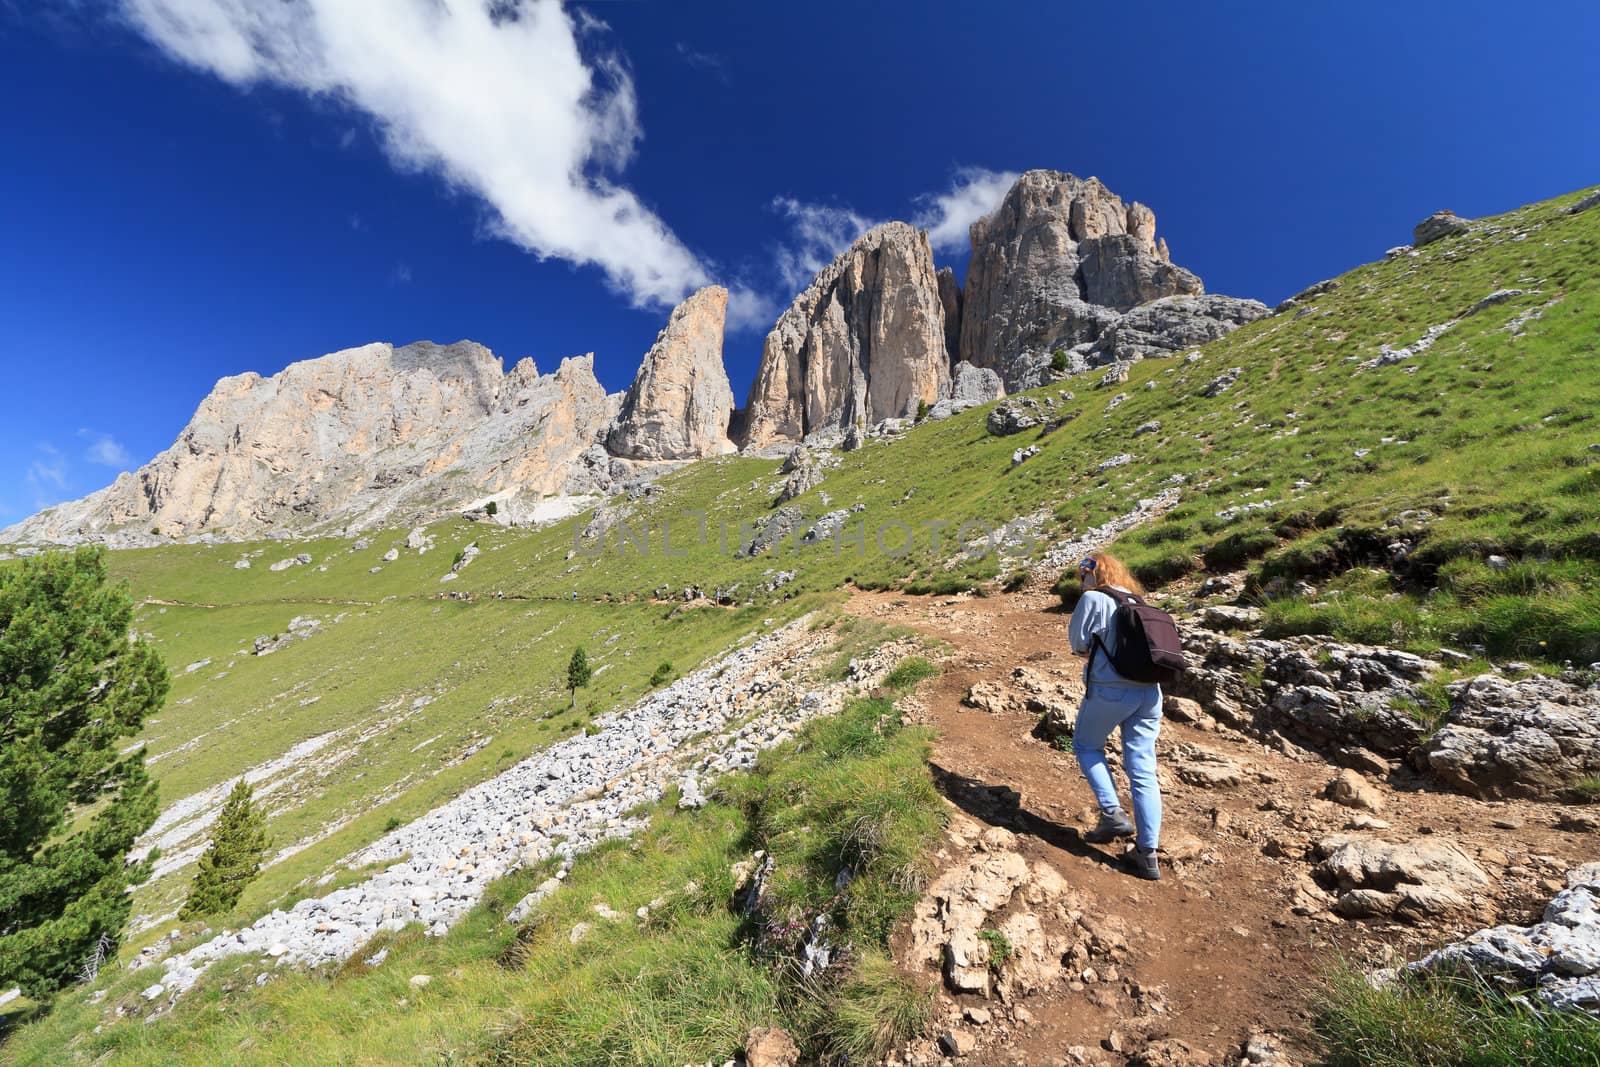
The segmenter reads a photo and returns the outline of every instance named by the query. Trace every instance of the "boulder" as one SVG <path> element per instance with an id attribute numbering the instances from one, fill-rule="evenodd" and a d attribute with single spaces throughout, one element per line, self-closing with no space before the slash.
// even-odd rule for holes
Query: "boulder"
<path id="1" fill-rule="evenodd" d="M 946 345 L 944 307 L 926 233 L 896 221 L 872 229 L 826 267 L 782 315 L 767 338 L 746 408 L 743 447 L 754 451 L 778 441 L 842 438 L 861 426 L 916 413 L 919 403 L 936 404 L 948 391 L 950 361 Z"/>
<path id="2" fill-rule="evenodd" d="M 1238 787 L 1244 779 L 1245 768 L 1223 753 L 1191 743 L 1181 743 L 1172 747 L 1167 757 L 1167 761 L 1173 772 L 1182 782 L 1195 787 L 1209 789 Z"/>
<path id="3" fill-rule="evenodd" d="M 1481 930 L 1401 968 L 1404 972 L 1458 974 L 1466 970 L 1511 992 L 1529 991 L 1553 1009 L 1600 1012 L 1600 864 L 1590 864 L 1571 873 L 1568 888 L 1555 896 L 1545 908 L 1541 921 L 1530 926 L 1499 926 Z"/>
<path id="4" fill-rule="evenodd" d="M 1126 361 L 1166 356 L 1204 344 L 1271 313 L 1267 306 L 1259 301 L 1212 294 L 1159 297 L 1132 309 L 1107 328 L 1089 350 L 1089 359 L 1097 365 L 1110 361 Z"/>
<path id="5" fill-rule="evenodd" d="M 675 308 L 668 322 L 645 357 L 606 436 L 606 447 L 614 454 L 631 459 L 656 460 L 686 460 L 726 454 L 735 450 L 727 432 L 734 403 L 723 361 L 723 338 L 728 292 L 718 285 L 701 289 Z"/>
<path id="6" fill-rule="evenodd" d="M 1448 686 L 1451 705 L 1441 726 L 1415 756 L 1416 765 L 1447 785 L 1476 797 L 1556 797 L 1578 780 L 1600 772 L 1600 692 L 1536 674 L 1514 682 L 1497 674 L 1486 674 Z"/>
<path id="7" fill-rule="evenodd" d="M 1346 769 L 1338 773 L 1329 783 L 1325 790 L 1325 794 L 1329 799 L 1348 807 L 1374 812 L 1380 811 L 1383 807 L 1382 793 L 1355 770 Z"/>
<path id="8" fill-rule="evenodd" d="M 1471 231 L 1471 222 L 1448 210 L 1441 210 L 1430 215 L 1415 226 L 1412 247 L 1419 248 L 1443 238 Z"/>
<path id="9" fill-rule="evenodd" d="M 790 1035 L 784 1029 L 773 1027 L 759 1027 L 751 1030 L 746 1040 L 744 1060 L 746 1067 L 795 1067 L 800 1058 L 800 1050 Z"/>
<path id="10" fill-rule="evenodd" d="M 1489 887 L 1489 878 L 1480 867 L 1457 846 L 1445 841 L 1418 841 L 1395 843 L 1343 834 L 1326 837 L 1316 843 L 1315 851 L 1322 861 L 1317 874 L 1339 894 L 1334 909 L 1349 918 L 1396 916 L 1436 915 L 1467 908 L 1472 893 Z"/>

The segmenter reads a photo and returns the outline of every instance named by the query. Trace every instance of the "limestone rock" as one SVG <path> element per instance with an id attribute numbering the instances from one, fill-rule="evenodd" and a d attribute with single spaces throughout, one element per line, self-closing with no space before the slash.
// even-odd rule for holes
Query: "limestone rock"
<path id="1" fill-rule="evenodd" d="M 1340 894 L 1334 910 L 1353 918 L 1387 915 L 1440 914 L 1467 907 L 1469 893 L 1489 886 L 1489 878 L 1479 866 L 1458 847 L 1446 841 L 1416 841 L 1399 844 L 1349 835 L 1334 835 L 1317 842 L 1316 851 L 1323 861 L 1318 871 Z"/>
<path id="2" fill-rule="evenodd" d="M 689 297 L 673 311 L 668 323 L 646 355 L 606 437 L 606 447 L 616 455 L 639 460 L 686 460 L 726 454 L 735 450 L 727 434 L 734 399 L 723 363 L 723 337 L 728 294 L 721 286 L 708 286 Z"/>
<path id="3" fill-rule="evenodd" d="M 1432 214 L 1417 224 L 1414 230 L 1413 247 L 1420 248 L 1442 238 L 1471 231 L 1471 222 L 1448 210 L 1442 210 Z"/>
<path id="4" fill-rule="evenodd" d="M 1326 794 L 1328 798 L 1348 807 L 1375 812 L 1383 809 L 1383 798 L 1381 792 L 1356 771 L 1347 769 L 1340 772 L 1331 780 L 1326 788 Z"/>
<path id="5" fill-rule="evenodd" d="M 755 451 L 777 441 L 841 438 L 861 426 L 916 413 L 919 402 L 936 403 L 947 392 L 950 363 L 946 346 L 944 310 L 927 235 L 903 223 L 886 223 L 866 233 L 828 266 L 782 315 L 764 343 L 762 359 L 746 405 L 743 447 Z"/>
<path id="6" fill-rule="evenodd" d="M 1513 682 L 1492 673 L 1450 685 L 1451 706 L 1441 727 L 1417 753 L 1416 765 L 1450 786 L 1478 797 L 1553 797 L 1576 781 L 1600 771 L 1600 692 L 1539 675 Z"/>
<path id="7" fill-rule="evenodd" d="M 1600 866 L 1590 864 L 1572 873 L 1568 888 L 1555 896 L 1544 910 L 1542 921 L 1528 927 L 1500 926 L 1478 931 L 1462 941 L 1450 944 L 1401 969 L 1407 971 L 1459 973 L 1466 969 L 1511 991 L 1531 990 L 1549 1006 L 1563 1010 L 1600 1011 Z"/>
<path id="8" fill-rule="evenodd" d="M 958 363 L 962 309 L 962 294 L 952 268 L 944 267 L 937 271 L 936 278 L 939 298 L 943 309 L 947 357 L 951 364 Z"/>
<path id="9" fill-rule="evenodd" d="M 800 1050 L 789 1034 L 781 1028 L 759 1027 L 751 1030 L 745 1044 L 745 1067 L 795 1067 L 800 1058 Z"/>
<path id="10" fill-rule="evenodd" d="M 171 537 L 206 533 L 227 537 L 256 537 L 273 530 L 340 525 L 352 530 L 436 517 L 484 496 L 513 489 L 532 498 L 595 489 L 594 483 L 572 484 L 573 462 L 594 443 L 613 413 L 612 403 L 594 376 L 592 355 L 565 360 L 555 374 L 541 376 L 530 359 L 506 371 L 488 348 L 465 341 L 454 344 L 368 345 L 292 364 L 271 378 L 249 373 L 220 379 L 173 445 L 144 466 L 84 499 L 50 509 L 7 531 L 6 540 L 105 540 L 123 544 L 155 526 Z"/>
<path id="11" fill-rule="evenodd" d="M 1154 214 L 1140 204 L 1125 205 L 1097 179 L 1037 169 L 1021 175 L 995 213 L 972 224 L 972 254 L 963 299 L 960 359 L 998 371 L 1011 391 L 1039 384 L 1040 358 L 1047 364 L 1051 351 L 1096 341 L 1129 308 L 1158 297 L 1199 294 L 1204 290 L 1198 277 L 1171 264 L 1164 245 L 1156 239 Z"/>
<path id="12" fill-rule="evenodd" d="M 1165 356 L 1204 344 L 1269 314 L 1267 306 L 1259 301 L 1212 294 L 1203 295 L 1159 297 L 1132 309 L 1107 328 L 1089 351 L 1097 364 L 1110 360 L 1123 361 Z"/>
<path id="13" fill-rule="evenodd" d="M 1004 385 L 998 373 L 986 368 L 979 368 L 965 362 L 956 363 L 952 371 L 949 396 L 941 400 L 930 409 L 929 418 L 942 419 L 958 413 L 1005 396 Z"/>

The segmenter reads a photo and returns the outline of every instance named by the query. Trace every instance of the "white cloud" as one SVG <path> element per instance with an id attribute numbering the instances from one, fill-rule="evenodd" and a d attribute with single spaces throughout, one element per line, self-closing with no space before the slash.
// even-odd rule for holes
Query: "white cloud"
<path id="1" fill-rule="evenodd" d="M 632 79 L 620 56 L 588 47 L 606 26 L 580 9 L 571 14 L 553 0 L 118 0 L 132 24 L 173 58 L 241 87 L 267 83 L 342 102 L 373 119 L 389 158 L 399 167 L 432 173 L 482 199 L 492 209 L 491 230 L 541 257 L 597 267 L 636 306 L 667 306 L 710 280 L 710 270 L 633 191 L 618 183 L 615 175 L 631 160 L 642 133 Z"/>
<path id="2" fill-rule="evenodd" d="M 127 470 L 133 466 L 132 458 L 124 446 L 110 435 L 87 429 L 80 429 L 77 436 L 90 441 L 82 457 L 87 461 L 119 470 Z"/>
<path id="3" fill-rule="evenodd" d="M 810 284 L 818 272 L 862 234 L 882 222 L 839 204 L 808 203 L 782 195 L 772 200 L 771 208 L 790 222 L 792 234 L 773 250 L 772 264 L 780 280 L 792 293 Z M 961 253 L 969 249 L 969 225 L 996 209 L 1019 175 L 1015 172 L 1002 172 L 977 167 L 959 168 L 944 191 L 913 196 L 908 222 L 928 232 L 930 243 L 936 252 Z"/>
<path id="4" fill-rule="evenodd" d="M 391 269 L 389 276 L 389 282 L 393 285 L 402 285 L 410 283 L 413 279 L 413 274 L 410 266 L 404 262 L 396 262 Z"/>
<path id="5" fill-rule="evenodd" d="M 782 282 L 792 290 L 797 290 L 810 284 L 816 274 L 864 233 L 880 223 L 843 206 L 803 203 L 792 197 L 775 197 L 771 204 L 772 209 L 790 221 L 793 232 L 788 242 L 774 249 L 774 265 Z"/>
<path id="6" fill-rule="evenodd" d="M 732 287 L 729 291 L 726 325 L 729 332 L 739 332 L 769 329 L 774 323 L 782 306 L 775 298 L 759 293 L 749 287 Z"/>
<path id="7" fill-rule="evenodd" d="M 1016 172 L 997 172 L 982 168 L 969 167 L 958 170 L 946 191 L 916 197 L 921 209 L 913 218 L 913 224 L 928 231 L 930 242 L 935 251 L 965 252 L 970 249 L 969 229 L 972 223 L 994 211 L 1020 175 Z"/>

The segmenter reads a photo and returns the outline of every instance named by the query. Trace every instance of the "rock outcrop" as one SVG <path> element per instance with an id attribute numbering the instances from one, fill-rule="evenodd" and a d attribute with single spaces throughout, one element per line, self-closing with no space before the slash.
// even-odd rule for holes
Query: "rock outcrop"
<path id="1" fill-rule="evenodd" d="M 1505 925 L 1481 930 L 1400 969 L 1405 972 L 1459 975 L 1467 971 L 1512 993 L 1533 992 L 1543 1004 L 1555 1009 L 1600 1012 L 1600 863 L 1590 863 L 1568 873 L 1568 888 L 1556 894 L 1545 909 L 1541 921 L 1528 927 Z M 1394 971 L 1382 977 L 1393 978 Z"/>
<path id="2" fill-rule="evenodd" d="M 112 485 L 81 500 L 47 510 L 3 533 L 6 540 L 139 539 L 154 530 L 167 537 L 209 533 L 224 537 L 255 537 L 278 528 L 305 529 L 319 524 L 360 529 L 430 516 L 488 495 L 582 494 L 607 488 L 610 473 L 581 462 L 616 410 L 594 375 L 592 355 L 565 360 L 554 374 L 540 375 L 532 360 L 522 360 L 507 373 L 490 350 L 470 341 L 447 345 L 420 342 L 398 348 L 382 342 L 292 364 L 270 378 L 251 373 L 220 379 L 173 445 L 137 471 L 121 474 Z"/>
<path id="3" fill-rule="evenodd" d="M 1039 169 L 1022 174 L 995 213 L 972 224 L 973 251 L 962 299 L 959 359 L 998 371 L 1011 392 L 1043 383 L 1054 350 L 1076 351 L 1082 367 L 1168 352 L 1215 337 L 1268 312 L 1263 304 L 1215 296 L 1199 302 L 1169 302 L 1144 312 L 1141 306 L 1154 301 L 1200 297 L 1204 290 L 1199 277 L 1171 262 L 1166 243 L 1157 237 L 1154 213 L 1140 203 L 1125 204 L 1097 180 Z M 1128 312 L 1143 311 L 1118 332 Z"/>
<path id="4" fill-rule="evenodd" d="M 747 402 L 742 445 L 755 450 L 777 443 L 842 438 L 852 427 L 915 414 L 919 403 L 933 404 L 947 394 L 949 371 L 944 308 L 927 235 L 904 223 L 887 223 L 868 232 L 823 270 L 782 315 L 765 341 L 761 362 Z"/>
<path id="5" fill-rule="evenodd" d="M 1470 221 L 1456 215 L 1453 211 L 1441 210 L 1425 218 L 1414 227 L 1413 247 L 1421 248 L 1442 238 L 1468 232 L 1472 229 Z"/>
<path id="6" fill-rule="evenodd" d="M 1580 781 L 1600 773 L 1600 689 L 1579 687 L 1564 681 L 1533 674 L 1515 682 L 1491 673 L 1449 685 L 1450 707 L 1441 725 L 1416 755 L 1416 765 L 1457 790 L 1481 797 L 1556 797 Z"/>
<path id="7" fill-rule="evenodd" d="M 1239 327 L 1269 314 L 1267 306 L 1259 301 L 1212 294 L 1202 295 L 1161 297 L 1132 309 L 1108 327 L 1090 348 L 1090 361 L 1096 365 L 1170 355 L 1214 340 Z"/>
<path id="8" fill-rule="evenodd" d="M 734 402 L 723 360 L 723 340 L 728 294 L 725 288 L 713 286 L 699 290 L 678 306 L 643 361 L 605 440 L 608 450 L 621 457 L 644 460 L 691 460 L 735 451 L 727 433 Z"/>
<path id="9" fill-rule="evenodd" d="M 985 368 L 978 368 L 969 363 L 959 362 L 953 368 L 948 396 L 932 406 L 928 417 L 935 419 L 944 419 L 973 407 L 990 402 L 1006 395 L 1004 385 L 998 373 Z"/>

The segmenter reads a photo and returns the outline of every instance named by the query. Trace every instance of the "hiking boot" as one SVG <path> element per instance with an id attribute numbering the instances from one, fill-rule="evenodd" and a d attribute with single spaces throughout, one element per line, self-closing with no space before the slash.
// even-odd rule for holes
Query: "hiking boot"
<path id="1" fill-rule="evenodd" d="M 1130 849 L 1124 854 L 1123 861 L 1130 874 L 1145 880 L 1156 881 L 1161 879 L 1157 850 L 1135 847 Z"/>
<path id="2" fill-rule="evenodd" d="M 1083 833 L 1083 839 L 1091 843 L 1103 844 L 1118 838 L 1132 837 L 1135 833 L 1135 826 L 1121 808 L 1108 812 L 1102 809 L 1095 827 Z"/>

